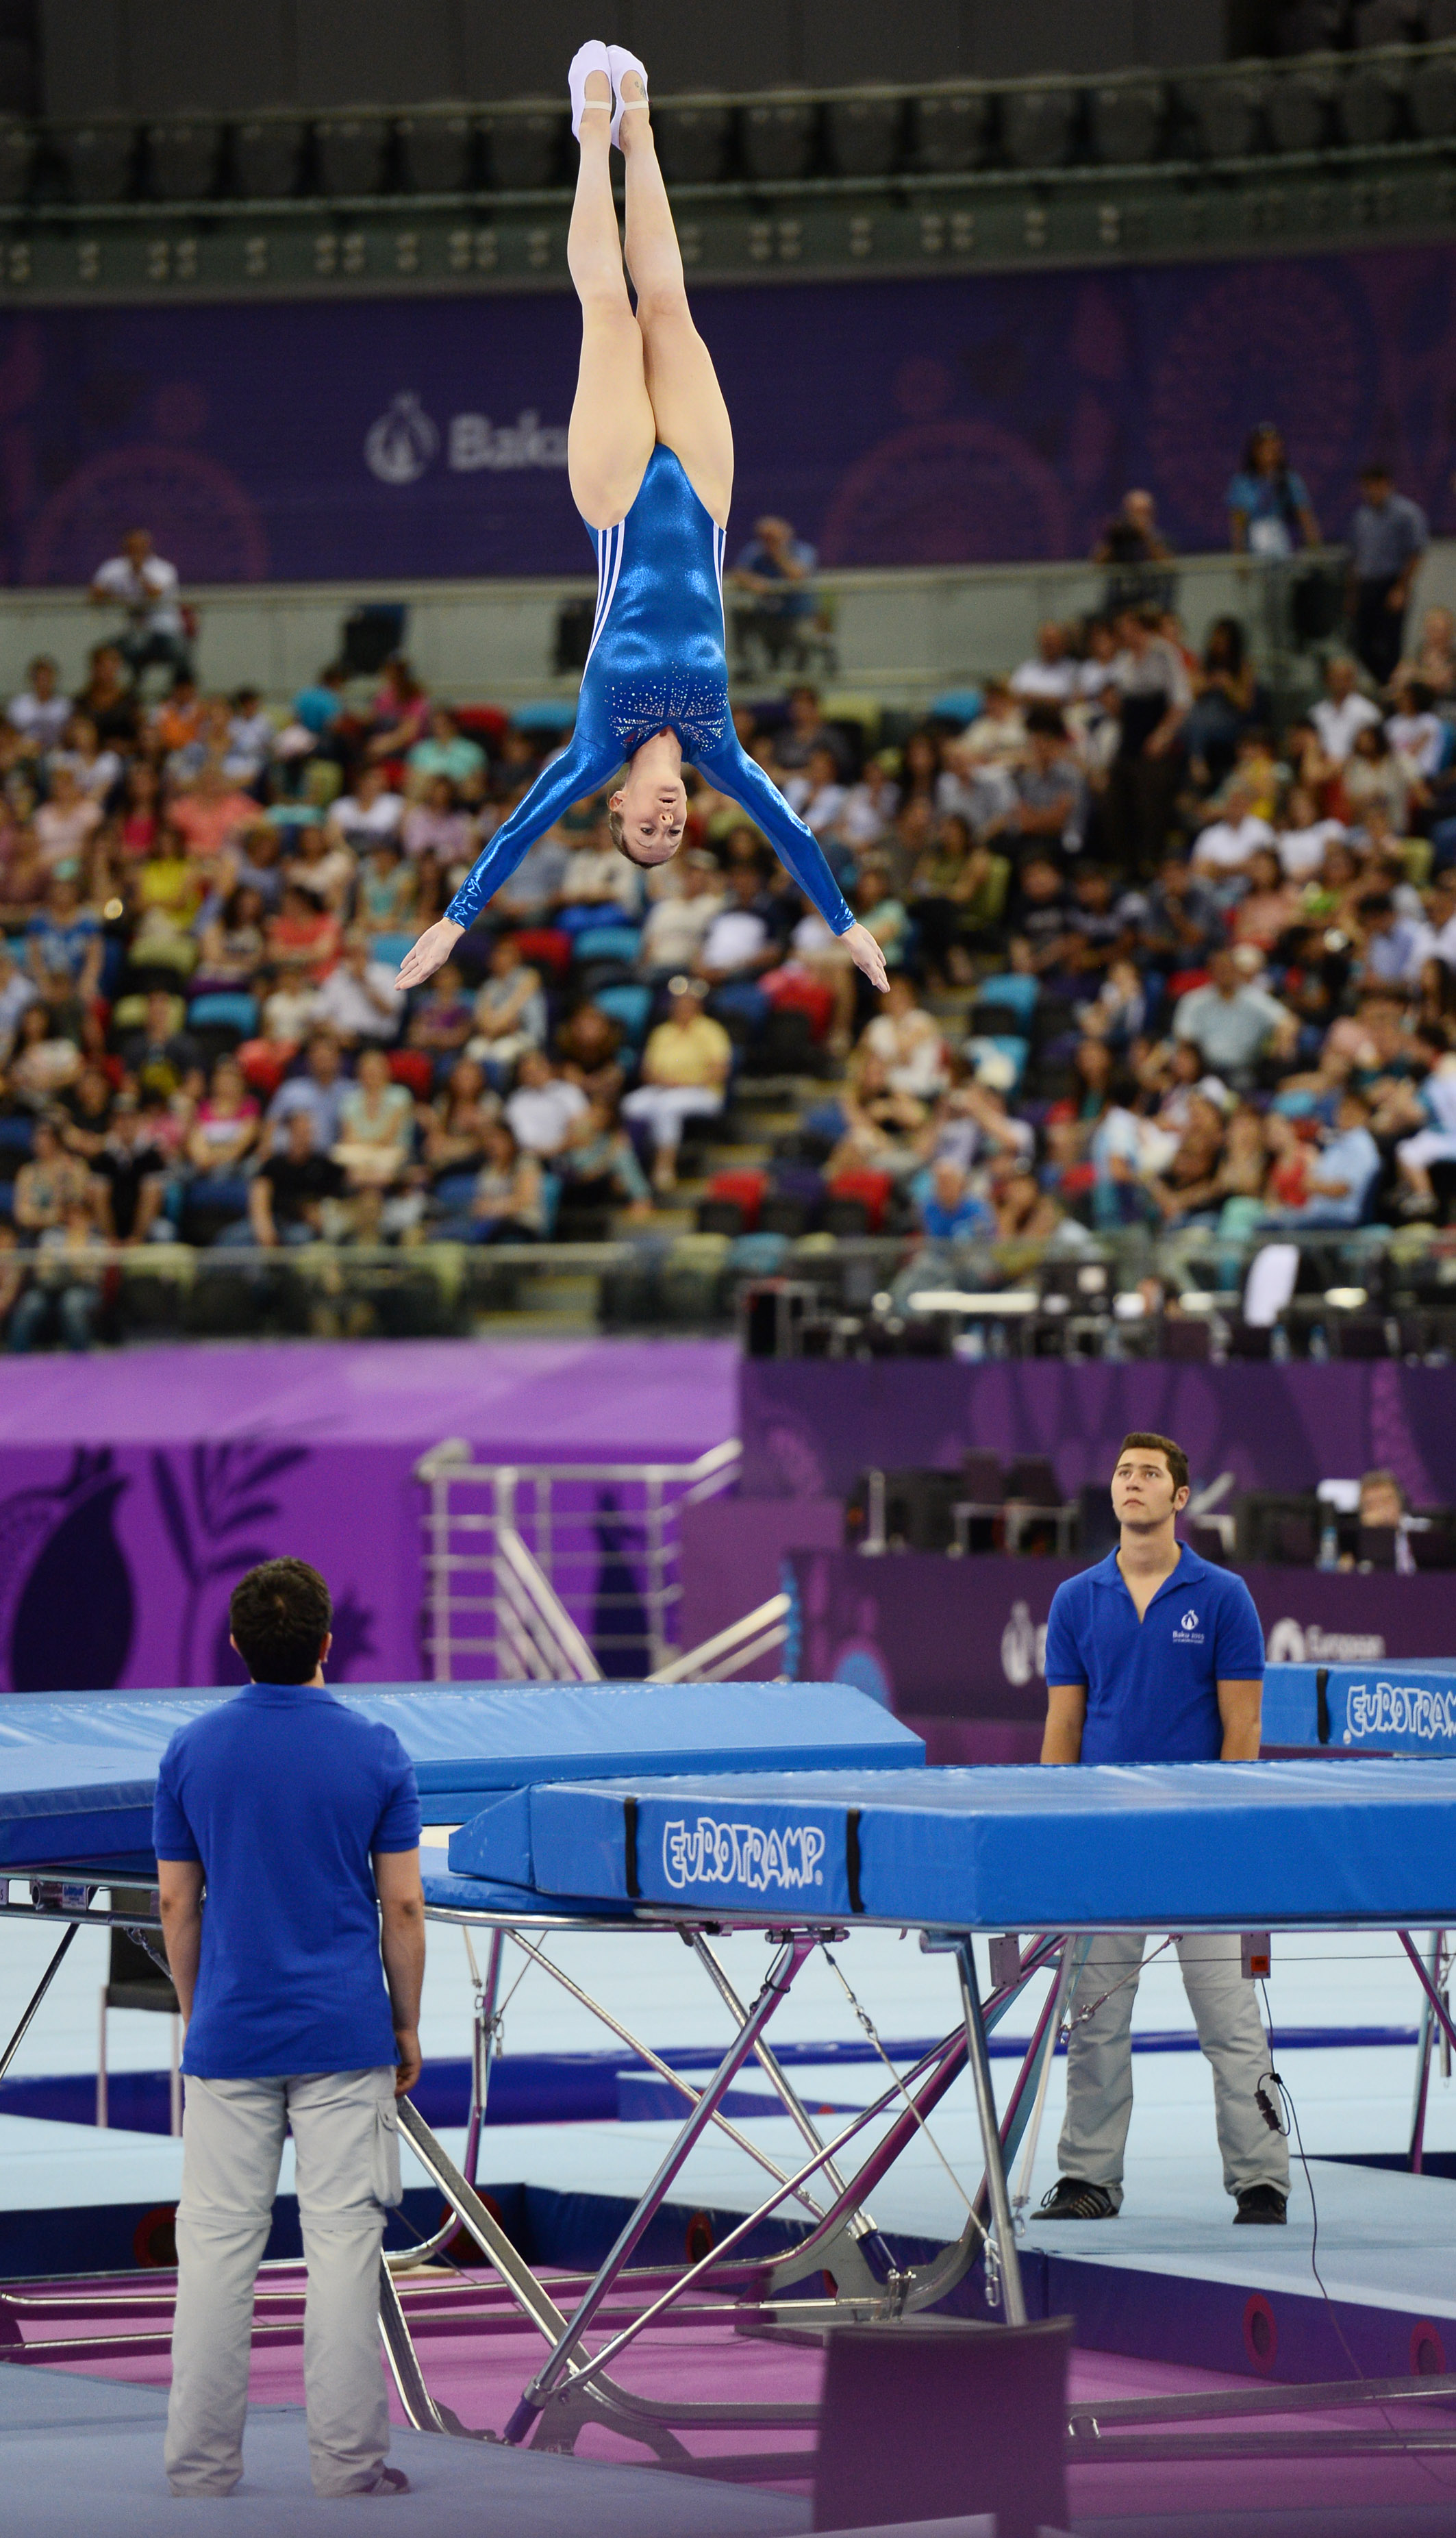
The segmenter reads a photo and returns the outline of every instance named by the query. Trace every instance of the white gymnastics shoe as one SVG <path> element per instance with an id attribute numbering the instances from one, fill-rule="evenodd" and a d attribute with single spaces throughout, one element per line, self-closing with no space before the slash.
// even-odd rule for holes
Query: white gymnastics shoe
<path id="1" fill-rule="evenodd" d="M 625 47 L 613 44 L 606 47 L 616 101 L 610 136 L 612 144 L 619 147 L 622 116 L 625 111 L 647 106 L 647 75 L 641 61 Z M 628 73 L 635 73 L 640 80 L 643 94 L 640 99 L 623 100 L 622 84 Z"/>
<path id="2" fill-rule="evenodd" d="M 579 139 L 582 114 L 587 106 L 611 105 L 611 96 L 604 100 L 587 100 L 585 93 L 586 80 L 594 71 L 605 74 L 611 88 L 612 72 L 609 48 L 603 40 L 590 39 L 580 47 L 570 63 L 567 76 L 571 109 L 571 128 L 573 137 Z M 617 125 L 614 119 L 611 138 L 616 139 Z"/>

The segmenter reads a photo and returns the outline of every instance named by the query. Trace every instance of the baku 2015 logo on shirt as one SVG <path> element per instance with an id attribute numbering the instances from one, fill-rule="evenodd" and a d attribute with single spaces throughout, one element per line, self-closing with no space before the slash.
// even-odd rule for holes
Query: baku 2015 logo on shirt
<path id="1" fill-rule="evenodd" d="M 1190 1608 L 1182 1615 L 1180 1625 L 1174 1629 L 1171 1636 L 1174 1643 L 1200 1645 L 1204 1644 L 1204 1634 L 1198 1627 L 1199 1617 L 1194 1609 Z"/>

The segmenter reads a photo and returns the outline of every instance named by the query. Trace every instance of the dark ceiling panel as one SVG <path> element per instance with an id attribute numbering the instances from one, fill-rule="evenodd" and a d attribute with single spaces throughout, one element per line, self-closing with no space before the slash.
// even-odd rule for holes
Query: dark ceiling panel
<path id="1" fill-rule="evenodd" d="M 330 108 L 354 104 L 406 105 L 458 98 L 463 92 L 466 72 L 458 0 L 298 0 L 298 101 L 306 108 Z"/>
<path id="2" fill-rule="evenodd" d="M 62 118 L 120 111 L 125 108 L 123 35 L 119 0 L 40 0 L 41 93 L 44 112 Z"/>
<path id="3" fill-rule="evenodd" d="M 291 102 L 296 76 L 293 0 L 232 0 L 227 8 L 200 5 L 198 0 L 123 0 L 126 103 L 139 115 L 149 117 L 208 108 L 221 112 Z"/>

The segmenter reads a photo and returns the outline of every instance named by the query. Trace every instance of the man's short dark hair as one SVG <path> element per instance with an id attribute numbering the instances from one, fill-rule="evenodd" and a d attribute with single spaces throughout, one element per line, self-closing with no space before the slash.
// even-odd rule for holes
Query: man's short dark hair
<path id="1" fill-rule="evenodd" d="M 238 1650 L 254 1682 L 298 1685 L 309 1681 L 319 1663 L 324 1640 L 330 1633 L 332 1609 L 328 1587 L 319 1572 L 302 1561 L 286 1557 L 268 1561 L 250 1570 L 233 1589 L 230 1604 L 230 1626 Z"/>
<path id="2" fill-rule="evenodd" d="M 1175 1492 L 1189 1487 L 1189 1468 L 1186 1453 L 1173 1439 L 1154 1432 L 1133 1432 L 1125 1436 L 1117 1457 L 1118 1463 L 1130 1450 L 1160 1451 L 1166 1459 Z"/>

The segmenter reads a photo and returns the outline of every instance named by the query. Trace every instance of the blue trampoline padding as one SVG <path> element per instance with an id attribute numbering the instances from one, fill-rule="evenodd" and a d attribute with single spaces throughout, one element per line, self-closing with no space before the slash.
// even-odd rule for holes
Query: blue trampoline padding
<path id="1" fill-rule="evenodd" d="M 374 1686 L 340 1691 L 348 1705 L 394 1728 L 415 1766 L 426 1824 L 458 1824 L 494 1795 L 537 1781 L 711 1769 L 722 1760 L 740 1769 L 889 1768 L 923 1765 L 925 1745 L 878 1703 L 846 1684 L 583 1684 L 579 1685 Z M 94 1813 L 114 1816 L 114 1840 L 87 1833 L 86 1855 L 150 1847 L 150 1794 L 163 1752 L 175 1728 L 229 1697 L 225 1692 L 179 1692 L 0 1697 L 0 1865 L 38 1865 L 79 1855 L 73 1796 L 78 1785 L 97 1790 Z M 137 1784 L 143 1781 L 146 1821 L 139 1833 Z M 46 1792 L 58 1800 L 53 1825 Z"/>
<path id="2" fill-rule="evenodd" d="M 597 1779 L 624 1770 L 659 1777 L 699 1770 L 922 1769 L 925 1745 L 877 1702 L 845 1684 L 795 1684 L 613 1687 L 611 1702 L 599 1702 L 602 1687 L 578 1687 L 579 1699 L 564 1712 L 579 1741 L 572 1752 L 532 1761 L 528 1782 Z M 455 1833 L 448 1847 L 451 1870 L 535 1888 L 527 1786 L 522 1785 L 503 1793 Z M 590 1757 L 615 1744 L 618 1759 L 609 1767 Z M 642 1740 L 630 1757 L 623 1751 L 635 1735 Z"/>
<path id="3" fill-rule="evenodd" d="M 731 1775 L 533 1788 L 529 1804 L 536 1881 L 543 1890 L 790 1917 L 866 1915 L 915 1925 L 990 1929 L 1303 1925 L 1322 1922 L 1426 1927 L 1456 1920 L 1456 1762 L 1371 1762 L 1356 1772 L 1304 1761 L 1269 1764 L 940 1769 L 890 1773 Z"/>
<path id="4" fill-rule="evenodd" d="M 512 1883 L 483 1878 L 462 1877 L 422 1865 L 422 1881 L 427 1906 L 440 1909 L 517 1913 L 524 1919 L 540 1918 L 543 1913 L 567 1917 L 631 1918 L 633 1907 L 624 1902 L 613 1903 L 591 1898 L 550 1897 Z"/>
<path id="5" fill-rule="evenodd" d="M 1266 1747 L 1306 1748 L 1342 1754 L 1375 1753 L 1456 1757 L 1456 1661 L 1384 1659 L 1363 1665 L 1318 1668 L 1312 1664 L 1274 1664 L 1265 1669 L 1261 1739 Z M 1319 1675 L 1323 1674 L 1329 1733 L 1321 1737 Z"/>

